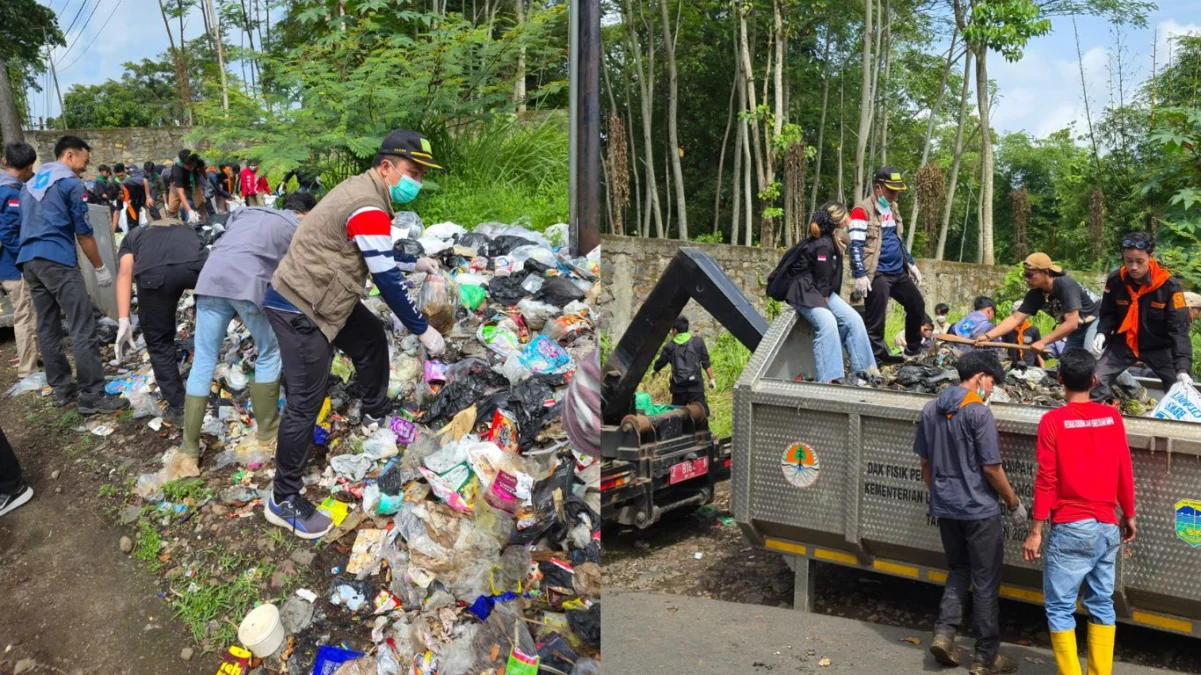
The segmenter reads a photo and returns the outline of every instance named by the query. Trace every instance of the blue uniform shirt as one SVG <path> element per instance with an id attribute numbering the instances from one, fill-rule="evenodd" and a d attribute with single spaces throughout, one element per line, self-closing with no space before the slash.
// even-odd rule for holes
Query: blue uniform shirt
<path id="1" fill-rule="evenodd" d="M 20 235 L 20 250 L 16 261 L 18 265 L 36 259 L 42 259 L 73 267 L 77 265 L 76 235 L 92 236 L 93 230 L 88 218 L 85 184 L 75 175 L 61 176 L 59 171 L 46 168 L 60 163 L 55 162 L 46 165 L 23 187 L 20 197 L 21 222 Z M 34 195 L 38 190 L 44 195 L 39 201 Z"/>
<path id="2" fill-rule="evenodd" d="M 4 170 L 0 175 L 0 281 L 19 280 L 22 275 L 15 264 L 20 242 L 20 217 L 21 213 L 19 200 L 22 184 L 19 180 Z"/>

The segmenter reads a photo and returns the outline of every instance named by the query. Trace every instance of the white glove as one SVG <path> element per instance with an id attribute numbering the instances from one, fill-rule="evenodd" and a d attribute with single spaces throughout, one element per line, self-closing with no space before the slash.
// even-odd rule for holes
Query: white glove
<path id="1" fill-rule="evenodd" d="M 710 389 L 715 391 L 716 389 L 716 382 L 714 378 L 710 378 L 709 383 Z"/>
<path id="2" fill-rule="evenodd" d="M 854 278 L 854 290 L 860 295 L 865 297 L 871 291 L 871 282 L 866 276 Z"/>
<path id="3" fill-rule="evenodd" d="M 419 272 L 432 273 L 440 271 L 440 263 L 435 259 L 427 257 L 423 257 L 418 259 L 415 264 L 415 270 Z"/>
<path id="4" fill-rule="evenodd" d="M 1177 377 L 1177 382 L 1186 386 L 1191 387 L 1195 386 L 1194 380 L 1192 378 L 1187 372 L 1180 372 Z"/>
<path id="5" fill-rule="evenodd" d="M 1019 501 L 1018 505 L 1009 511 L 1009 516 L 1012 521 L 1017 524 L 1023 524 L 1028 518 L 1028 512 L 1024 505 Z"/>
<path id="6" fill-rule="evenodd" d="M 133 331 L 129 318 L 120 318 L 118 331 L 115 346 L 116 356 L 118 360 L 122 360 L 122 348 L 127 345 L 132 352 L 137 350 L 133 337 Z"/>
<path id="7" fill-rule="evenodd" d="M 103 265 L 100 267 L 95 269 L 95 275 L 97 283 L 100 287 L 109 288 L 113 283 L 113 278 L 110 271 Z"/>
<path id="8" fill-rule="evenodd" d="M 922 282 L 922 277 L 920 271 L 916 265 L 910 264 L 908 268 L 909 273 L 913 281 L 916 285 L 920 286 Z"/>
<path id="9" fill-rule="evenodd" d="M 1106 339 L 1105 335 L 1101 334 L 1097 334 L 1089 350 L 1095 358 L 1100 358 L 1105 349 Z"/>
<path id="10" fill-rule="evenodd" d="M 200 217 L 199 213 L 195 210 L 189 210 L 188 213 L 187 222 L 190 224 L 196 224 L 200 222 Z"/>
<path id="11" fill-rule="evenodd" d="M 438 331 L 432 327 L 428 327 L 426 331 L 419 336 L 419 340 L 426 349 L 429 355 L 434 356 L 440 355 L 445 350 L 445 342 L 442 335 Z"/>

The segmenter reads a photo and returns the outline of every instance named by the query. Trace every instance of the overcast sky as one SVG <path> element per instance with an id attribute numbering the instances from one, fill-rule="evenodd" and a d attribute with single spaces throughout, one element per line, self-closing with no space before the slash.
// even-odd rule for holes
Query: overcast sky
<path id="1" fill-rule="evenodd" d="M 38 0 L 56 11 L 64 31 L 75 21 L 67 36 L 68 49 L 57 49 L 53 55 L 59 69 L 59 84 L 64 92 L 73 84 L 95 84 L 121 75 L 123 63 L 157 55 L 167 50 L 168 42 L 156 0 Z M 1055 19 L 1053 34 L 1031 41 L 1022 60 L 1009 64 L 996 53 L 990 54 L 990 76 L 996 81 L 1001 97 L 992 120 L 994 127 L 1004 132 L 1024 130 L 1041 137 L 1078 120 L 1078 129 L 1083 130 L 1084 106 L 1071 19 Z M 1201 13 L 1197 13 L 1198 0 L 1161 0 L 1146 29 L 1124 29 L 1129 79 L 1141 83 L 1151 72 L 1152 39 L 1157 35 L 1159 46 L 1157 58 L 1161 69 L 1168 56 L 1168 37 L 1187 32 L 1201 33 Z M 1116 44 L 1113 29 L 1102 20 L 1081 17 L 1077 22 L 1093 114 L 1109 104 L 1109 64 Z M 51 96 L 37 95 L 33 103 L 34 118 L 57 113 L 59 105 L 51 90 Z M 195 10 L 185 23 L 185 35 L 194 38 L 204 30 L 200 12 Z"/>

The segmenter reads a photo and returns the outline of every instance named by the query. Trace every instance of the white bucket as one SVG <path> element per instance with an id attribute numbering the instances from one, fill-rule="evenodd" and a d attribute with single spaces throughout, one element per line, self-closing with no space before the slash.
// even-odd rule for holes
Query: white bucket
<path id="1" fill-rule="evenodd" d="M 285 635 L 278 608 L 273 604 L 268 603 L 257 607 L 247 614 L 240 626 L 238 632 L 238 640 L 258 658 L 266 658 L 275 652 L 283 643 Z"/>

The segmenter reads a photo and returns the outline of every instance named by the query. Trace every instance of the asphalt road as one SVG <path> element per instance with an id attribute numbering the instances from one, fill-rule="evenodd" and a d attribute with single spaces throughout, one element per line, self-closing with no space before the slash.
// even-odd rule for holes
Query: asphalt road
<path id="1" fill-rule="evenodd" d="M 619 673 L 648 673 L 663 672 L 699 674 L 814 673 L 841 672 L 892 674 L 936 672 L 965 672 L 970 659 L 971 640 L 962 637 L 958 643 L 965 668 L 954 670 L 939 666 L 928 653 L 929 633 L 817 614 L 804 614 L 792 610 L 654 593 L 633 593 L 610 587 L 604 589 L 602 607 L 602 638 L 605 649 L 604 671 Z M 1021 674 L 1055 675 L 1056 670 L 1050 650 L 1002 643 L 1002 652 L 1018 660 Z M 1115 665 L 1115 671 L 1124 675 L 1165 675 L 1178 672 L 1122 663 Z"/>

